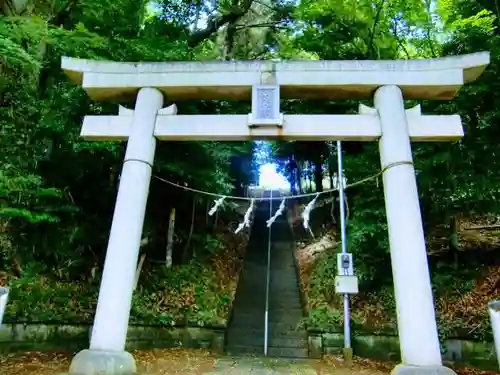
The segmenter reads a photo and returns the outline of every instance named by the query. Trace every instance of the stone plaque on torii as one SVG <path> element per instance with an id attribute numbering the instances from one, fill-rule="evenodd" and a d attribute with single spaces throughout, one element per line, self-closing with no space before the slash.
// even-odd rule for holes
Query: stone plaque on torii
<path id="1" fill-rule="evenodd" d="M 291 61 L 132 63 L 93 61 L 62 57 L 62 68 L 73 82 L 80 84 L 91 98 L 97 100 L 136 98 L 135 110 L 120 107 L 117 116 L 85 116 L 81 134 L 87 140 L 128 140 L 111 229 L 90 346 L 75 356 L 70 369 L 70 375 L 94 375 L 105 369 L 107 374 L 135 374 L 135 361 L 125 349 L 134 278 L 154 157 L 156 140 L 252 140 L 257 139 L 379 141 L 384 191 L 402 363 L 395 368 L 396 373 L 429 374 L 454 373 L 442 364 L 429 271 L 410 141 L 457 141 L 464 135 L 459 115 L 423 115 L 419 106 L 405 110 L 404 99 L 452 100 L 464 84 L 474 81 L 491 61 L 488 52 L 460 56 L 422 60 L 372 61 Z M 294 99 L 374 99 L 374 108 L 361 105 L 358 115 L 296 115 L 280 114 L 279 97 Z M 171 101 L 188 99 L 223 100 L 252 100 L 252 113 L 248 115 L 178 115 L 175 104 L 163 109 L 164 95 Z"/>

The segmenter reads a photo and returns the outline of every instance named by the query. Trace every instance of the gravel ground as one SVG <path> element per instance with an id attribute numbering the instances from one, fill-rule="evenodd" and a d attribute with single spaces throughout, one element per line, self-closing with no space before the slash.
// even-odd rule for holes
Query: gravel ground
<path id="1" fill-rule="evenodd" d="M 269 375 L 376 375 L 389 374 L 394 364 L 355 358 L 352 368 L 346 368 L 343 364 L 341 359 L 329 356 L 322 360 L 290 360 L 252 357 L 215 357 L 203 350 L 173 349 L 158 349 L 154 350 L 133 351 L 138 367 L 138 375 L 202 375 L 236 375 L 240 374 Z M 64 375 L 67 371 L 72 357 L 71 353 L 52 352 L 48 353 L 32 352 L 0 357 L 0 374 L 19 375 Z M 456 369 L 458 375 L 489 375 L 498 374 L 498 372 L 488 372 L 465 368 Z"/>

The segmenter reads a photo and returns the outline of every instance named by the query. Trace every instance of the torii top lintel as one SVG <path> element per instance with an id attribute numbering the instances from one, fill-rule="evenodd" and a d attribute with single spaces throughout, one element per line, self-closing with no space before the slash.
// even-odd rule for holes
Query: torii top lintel
<path id="1" fill-rule="evenodd" d="M 62 68 L 73 83 L 81 84 L 91 98 L 99 100 L 125 98 L 135 94 L 141 87 L 154 87 L 160 89 L 171 100 L 195 99 L 216 100 L 250 100 L 252 86 L 264 83 L 279 84 L 282 98 L 303 99 L 330 99 L 371 98 L 377 88 L 384 85 L 397 85 L 402 89 L 406 99 L 423 99 L 446 100 L 454 98 L 463 84 L 471 82 L 480 76 L 490 61 L 489 51 L 434 59 L 398 60 L 310 61 L 235 61 L 140 63 L 100 61 L 62 57 Z"/>

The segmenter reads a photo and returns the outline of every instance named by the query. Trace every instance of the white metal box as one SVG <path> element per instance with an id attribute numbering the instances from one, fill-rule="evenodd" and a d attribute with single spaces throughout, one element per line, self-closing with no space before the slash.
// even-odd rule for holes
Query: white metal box
<path id="1" fill-rule="evenodd" d="M 335 292 L 341 294 L 356 294 L 359 292 L 358 287 L 358 280 L 357 276 L 350 276 L 338 275 L 335 279 Z"/>

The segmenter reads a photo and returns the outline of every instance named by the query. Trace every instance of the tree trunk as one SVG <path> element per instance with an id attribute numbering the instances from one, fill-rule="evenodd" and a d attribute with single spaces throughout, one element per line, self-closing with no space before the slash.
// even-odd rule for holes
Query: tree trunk
<path id="1" fill-rule="evenodd" d="M 297 193 L 297 189 L 296 176 L 295 169 L 292 169 L 290 173 L 289 184 L 290 182 L 290 191 L 292 195 L 296 195 Z"/>
<path id="2" fill-rule="evenodd" d="M 316 192 L 322 192 L 323 190 L 323 177 L 322 164 L 320 160 L 318 160 L 314 162 L 314 177 L 316 189 Z"/>
<path id="3" fill-rule="evenodd" d="M 301 170 L 299 165 L 297 162 L 297 166 L 295 171 L 296 175 L 297 187 L 299 195 L 300 194 L 302 194 L 301 174 Z"/>
<path id="4" fill-rule="evenodd" d="M 459 234 L 459 224 L 456 216 L 451 216 L 449 223 L 449 242 L 448 240 L 449 249 L 453 256 L 453 265 L 455 269 L 458 269 L 458 252 L 460 251 Z"/>
<path id="5" fill-rule="evenodd" d="M 136 272 L 134 280 L 133 290 L 135 291 L 137 287 L 140 276 L 144 262 L 146 257 L 146 253 L 143 253 L 140 258 L 140 259 Z"/>
<path id="6" fill-rule="evenodd" d="M 297 194 L 297 176 L 296 172 L 297 168 L 297 163 L 295 159 L 295 155 L 292 154 L 290 159 L 289 162 L 289 174 L 290 192 L 293 196 Z"/>
<path id="7" fill-rule="evenodd" d="M 167 240 L 166 259 L 166 265 L 169 269 L 172 265 L 172 261 L 173 243 L 174 237 L 175 223 L 176 211 L 175 207 L 173 208 L 172 208 L 170 212 L 169 223 Z"/>
<path id="8" fill-rule="evenodd" d="M 303 179 L 303 175 L 302 170 L 303 172 L 303 166 L 301 162 L 297 162 L 297 167 L 296 171 L 297 177 L 296 176 L 297 181 L 297 185 L 299 194 L 302 194 L 303 192 L 303 187 L 302 183 Z"/>
<path id="9" fill-rule="evenodd" d="M 191 221 L 190 229 L 189 233 L 183 253 L 183 263 L 187 263 L 191 260 L 192 255 L 195 256 L 194 251 L 193 252 L 190 250 L 190 246 L 192 237 L 194 230 L 195 217 L 196 207 L 196 198 L 193 198 L 193 204 L 192 206 Z"/>
<path id="10" fill-rule="evenodd" d="M 335 172 L 334 171 L 334 165 L 331 164 L 333 164 L 331 158 L 330 158 L 328 162 L 328 171 L 329 179 L 330 189 L 334 189 L 335 188 L 334 185 L 333 177 Z"/>

